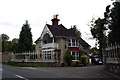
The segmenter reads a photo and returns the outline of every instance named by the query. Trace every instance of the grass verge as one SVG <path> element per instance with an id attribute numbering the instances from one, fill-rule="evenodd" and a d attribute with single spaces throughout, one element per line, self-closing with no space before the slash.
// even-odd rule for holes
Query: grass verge
<path id="1" fill-rule="evenodd" d="M 3 62 L 2 64 L 13 66 L 24 67 L 45 67 L 47 66 L 37 65 L 25 64 L 20 64 L 15 62 L 9 61 L 11 62 Z"/>

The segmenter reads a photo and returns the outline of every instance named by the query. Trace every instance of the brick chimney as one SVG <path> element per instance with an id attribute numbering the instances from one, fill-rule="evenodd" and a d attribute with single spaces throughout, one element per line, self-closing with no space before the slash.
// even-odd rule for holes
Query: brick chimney
<path id="1" fill-rule="evenodd" d="M 51 19 L 52 23 L 53 26 L 58 26 L 58 22 L 61 20 L 58 19 L 58 15 L 54 15 L 52 21 Z"/>

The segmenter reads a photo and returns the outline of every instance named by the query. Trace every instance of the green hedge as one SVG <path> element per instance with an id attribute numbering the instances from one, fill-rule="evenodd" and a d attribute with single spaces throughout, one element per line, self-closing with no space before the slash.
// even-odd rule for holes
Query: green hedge
<path id="1" fill-rule="evenodd" d="M 25 64 L 21 64 L 11 61 L 7 62 L 3 62 L 2 64 L 14 66 L 25 67 L 44 67 L 46 66 L 39 65 L 35 65 Z"/>

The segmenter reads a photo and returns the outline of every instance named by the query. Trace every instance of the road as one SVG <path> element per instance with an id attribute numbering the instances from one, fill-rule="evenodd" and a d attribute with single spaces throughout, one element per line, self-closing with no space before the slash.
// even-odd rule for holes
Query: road
<path id="1" fill-rule="evenodd" d="M 4 65 L 3 64 L 2 69 L 0 69 L 1 72 L 2 70 L 2 74 L 3 80 L 5 79 L 3 78 L 9 79 L 13 79 L 11 78 L 15 79 L 26 80 L 30 80 L 34 78 L 34 79 L 43 78 L 82 78 L 89 79 L 98 78 L 102 79 L 101 78 L 105 79 L 110 78 L 114 78 L 114 77 L 106 73 L 103 69 L 103 65 L 92 66 L 82 67 L 37 67 L 39 68 L 33 67 L 20 67 L 8 66 Z"/>

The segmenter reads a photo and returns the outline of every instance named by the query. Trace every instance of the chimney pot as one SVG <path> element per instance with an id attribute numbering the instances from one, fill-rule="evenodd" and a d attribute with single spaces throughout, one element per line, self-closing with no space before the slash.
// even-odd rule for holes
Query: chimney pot
<path id="1" fill-rule="evenodd" d="M 51 19 L 52 23 L 53 26 L 58 26 L 59 18 L 58 20 L 58 15 L 54 15 L 52 21 Z"/>

